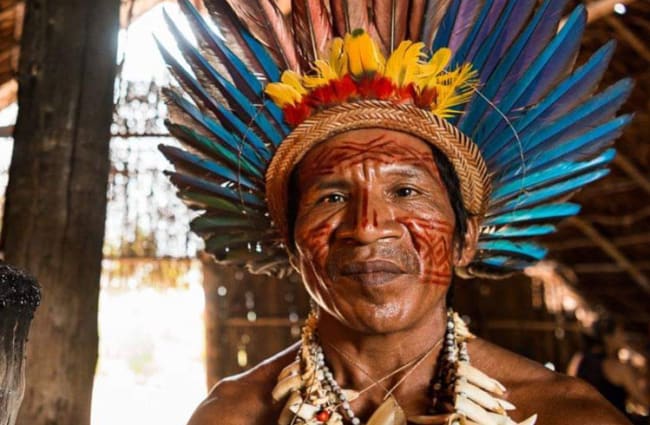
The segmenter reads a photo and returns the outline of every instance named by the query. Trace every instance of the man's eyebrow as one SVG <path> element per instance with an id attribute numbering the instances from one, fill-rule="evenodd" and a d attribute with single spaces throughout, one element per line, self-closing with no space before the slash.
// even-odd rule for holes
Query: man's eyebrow
<path id="1" fill-rule="evenodd" d="M 428 170 L 426 170 L 422 167 L 418 166 L 411 166 L 407 167 L 397 167 L 387 170 L 386 174 L 391 175 L 396 175 L 402 177 L 409 177 L 409 178 L 422 176 L 424 174 L 428 174 Z"/>
<path id="2" fill-rule="evenodd" d="M 335 178 L 333 179 L 327 179 L 321 180 L 309 186 L 313 189 L 320 190 L 335 189 L 346 188 L 350 185 L 346 180 L 342 179 Z"/>

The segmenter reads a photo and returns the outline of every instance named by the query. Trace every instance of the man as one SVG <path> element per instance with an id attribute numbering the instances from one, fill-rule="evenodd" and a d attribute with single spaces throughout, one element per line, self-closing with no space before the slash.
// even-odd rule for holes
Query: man
<path id="1" fill-rule="evenodd" d="M 191 224 L 218 260 L 264 273 L 285 274 L 289 264 L 299 273 L 315 304 L 299 343 L 244 374 L 221 381 L 192 417 L 190 424 L 370 425 L 443 424 L 626 424 L 625 419 L 583 382 L 567 378 L 471 335 L 460 318 L 444 302 L 453 275 L 493 277 L 520 271 L 544 257 L 546 250 L 527 240 L 554 231 L 553 221 L 577 214 L 577 206 L 564 201 L 570 192 L 605 175 L 615 152 L 605 148 L 630 118 L 614 116 L 632 86 L 625 80 L 592 97 L 596 80 L 607 65 L 612 46 L 606 46 L 572 74 L 572 62 L 587 15 L 582 7 L 575 9 L 558 32 L 564 1 L 455 2 L 383 0 L 369 3 L 344 1 L 296 2 L 281 11 L 274 2 L 219 1 L 208 5 L 226 37 L 216 36 L 188 1 L 181 1 L 200 41 L 198 49 L 185 41 L 170 21 L 193 76 L 163 49 L 163 55 L 192 101 L 169 89 L 171 120 L 168 127 L 191 151 L 161 147 L 178 169 L 170 177 L 187 203 L 206 211 Z"/>
<path id="2" fill-rule="evenodd" d="M 297 173 L 299 203 L 294 233 L 296 246 L 293 262 L 300 271 L 308 291 L 321 308 L 318 329 L 325 355 L 340 386 L 357 389 L 368 388 L 378 379 L 423 354 L 443 335 L 446 324 L 445 294 L 451 281 L 452 266 L 465 266 L 477 248 L 476 220 L 469 217 L 462 241 L 454 240 L 455 218 L 448 191 L 458 189 L 442 179 L 429 146 L 416 138 L 402 133 L 382 130 L 359 130 L 340 135 L 310 151 L 300 164 Z M 479 369 L 501 382 L 508 390 L 506 399 L 518 407 L 510 416 L 519 422 L 537 412 L 539 424 L 624 424 L 629 423 L 592 388 L 581 381 L 552 372 L 538 364 L 480 339 L 474 339 L 468 345 L 472 363 Z M 284 405 L 273 400 L 271 394 L 281 370 L 295 359 L 299 347 L 293 346 L 244 374 L 220 381 L 190 420 L 190 425 L 233 424 L 270 424 L 279 416 Z M 427 411 L 432 403 L 427 393 L 437 359 L 433 354 L 417 366 L 392 393 L 408 416 L 417 416 Z M 382 402 L 387 390 L 403 380 L 405 371 L 375 386 L 351 403 L 357 417 L 367 418 Z M 367 151 L 361 154 L 351 149 L 356 143 L 365 144 Z M 439 224 L 435 226 L 418 225 L 423 222 Z M 445 255 L 434 254 L 437 248 Z"/>

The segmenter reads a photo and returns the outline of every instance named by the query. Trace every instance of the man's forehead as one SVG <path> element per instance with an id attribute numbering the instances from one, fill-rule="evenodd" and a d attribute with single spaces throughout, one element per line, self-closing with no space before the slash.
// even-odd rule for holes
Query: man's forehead
<path id="1" fill-rule="evenodd" d="M 365 129 L 352 131 L 340 134 L 316 146 L 304 157 L 299 166 L 300 168 L 310 170 L 320 169 L 324 173 L 333 172 L 333 168 L 348 167 L 364 162 L 374 162 L 380 164 L 394 164 L 399 163 L 420 165 L 425 164 L 434 165 L 433 156 L 431 148 L 427 143 L 416 137 L 408 134 L 390 130 L 376 129 Z"/>

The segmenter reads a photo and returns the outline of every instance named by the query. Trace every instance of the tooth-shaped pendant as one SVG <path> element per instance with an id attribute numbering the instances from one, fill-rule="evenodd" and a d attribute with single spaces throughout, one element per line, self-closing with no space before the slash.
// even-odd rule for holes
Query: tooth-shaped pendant
<path id="1" fill-rule="evenodd" d="M 354 390 L 347 389 L 343 389 L 342 391 L 348 402 L 351 402 L 355 400 L 359 397 L 359 392 Z"/>
<path id="2" fill-rule="evenodd" d="M 487 391 L 500 395 L 504 394 L 505 388 L 502 384 L 472 366 L 468 363 L 461 360 L 458 364 L 458 377 L 465 378 L 470 382 L 482 388 Z"/>
<path id="3" fill-rule="evenodd" d="M 488 412 L 477 404 L 462 395 L 458 395 L 456 398 L 455 408 L 459 413 L 476 422 L 482 425 L 499 425 L 496 421 L 495 422 Z"/>
<path id="4" fill-rule="evenodd" d="M 405 414 L 394 398 L 391 396 L 385 400 L 373 414 L 367 423 L 367 425 L 407 425 Z"/>
<path id="5" fill-rule="evenodd" d="M 459 380 L 455 386 L 455 392 L 463 394 L 483 408 L 500 413 L 504 413 L 504 410 L 499 402 L 495 398 L 485 391 L 465 380 Z"/>
<path id="6" fill-rule="evenodd" d="M 282 411 L 278 420 L 278 425 L 290 425 L 291 422 L 295 414 L 291 411 L 291 406 L 296 406 L 302 403 L 303 399 L 298 391 L 293 391 L 289 397 Z"/>
<path id="7" fill-rule="evenodd" d="M 300 372 L 300 362 L 297 360 L 295 361 L 284 368 L 283 369 L 278 376 L 277 380 L 280 381 L 287 377 L 291 375 L 298 375 Z"/>
<path id="8" fill-rule="evenodd" d="M 299 389 L 301 385 L 302 381 L 302 377 L 299 375 L 295 375 L 293 376 L 289 376 L 278 382 L 274 388 L 272 392 L 272 396 L 275 401 L 279 401 L 283 399 L 290 392 Z"/>

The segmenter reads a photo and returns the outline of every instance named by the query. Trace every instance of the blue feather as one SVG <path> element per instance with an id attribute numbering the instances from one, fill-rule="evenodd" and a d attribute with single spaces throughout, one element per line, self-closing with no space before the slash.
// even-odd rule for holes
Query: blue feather
<path id="1" fill-rule="evenodd" d="M 267 119 L 265 115 L 259 111 L 241 91 L 219 73 L 214 68 L 201 54 L 199 51 L 186 40 L 167 13 L 164 10 L 163 15 L 167 23 L 179 46 L 180 51 L 188 57 L 188 62 L 194 62 L 208 76 L 212 79 L 211 84 L 215 85 L 226 99 L 231 108 L 235 110 L 240 116 L 248 121 L 256 124 L 261 134 L 265 135 L 274 145 L 278 145 L 283 139 L 283 136 L 279 134 Z"/>
<path id="2" fill-rule="evenodd" d="M 159 149 L 167 159 L 179 168 L 183 168 L 184 164 L 194 167 L 207 173 L 206 178 L 212 175 L 219 180 L 223 180 L 238 184 L 257 191 L 262 190 L 258 185 L 254 183 L 243 175 L 232 170 L 224 165 L 172 146 L 159 145 Z"/>
<path id="3" fill-rule="evenodd" d="M 226 45 L 222 39 L 215 34 L 189 0 L 181 0 L 181 6 L 187 13 L 195 24 L 193 28 L 219 58 L 235 81 L 239 82 L 236 86 L 242 90 L 252 102 L 259 101 L 263 94 L 264 87 L 257 77 L 238 56 L 233 53 Z M 262 64 L 269 60 L 268 66 L 272 69 L 264 76 L 270 81 L 277 81 L 280 77 L 279 70 L 264 48 L 257 40 L 243 37 L 246 45 L 240 47 L 249 49 L 254 57 Z M 279 108 L 271 102 L 264 102 L 265 111 L 274 119 L 276 125 L 280 131 L 283 139 L 289 134 L 290 130 L 285 124 L 281 113 L 278 114 Z M 240 28 L 244 32 L 248 32 L 244 29 Z"/>
<path id="4" fill-rule="evenodd" d="M 578 6 L 571 14 L 563 27 L 557 35 L 534 61 L 526 71 L 514 84 L 496 105 L 502 113 L 509 115 L 513 107 L 521 105 L 523 100 L 528 100 L 532 94 L 547 90 L 547 85 L 553 82 L 559 72 L 565 72 L 567 67 L 567 58 L 575 54 L 576 38 L 579 41 L 586 22 L 586 13 L 583 6 Z M 503 118 L 497 111 L 490 111 L 483 120 L 478 130 L 481 140 L 485 140 L 499 124 L 504 125 Z M 549 70 L 553 71 L 548 74 L 544 73 Z M 562 66 L 558 66 L 561 60 Z M 553 70 L 556 65 L 558 69 Z"/>
<path id="5" fill-rule="evenodd" d="M 548 250 L 536 244 L 528 242 L 514 242 L 506 240 L 495 240 L 493 241 L 484 241 L 478 243 L 478 249 L 482 251 L 487 251 L 491 253 L 495 253 L 513 255 L 529 258 L 533 260 L 539 260 L 543 259 Z"/>
<path id="6" fill-rule="evenodd" d="M 480 9 L 482 3 L 475 0 L 455 0 L 460 3 L 460 4 L 452 32 L 449 37 L 449 41 L 447 46 L 453 53 L 458 51 L 472 29 Z M 452 63 L 456 62 L 452 58 Z"/>
<path id="7" fill-rule="evenodd" d="M 265 163 L 260 160 L 254 150 L 246 143 L 235 139 L 230 132 L 226 131 L 226 129 L 206 115 L 205 115 L 195 106 L 174 91 L 170 90 L 164 90 L 165 95 L 177 106 L 197 123 L 203 127 L 218 141 L 225 144 L 235 153 L 241 156 L 263 174 L 265 168 Z"/>
<path id="8" fill-rule="evenodd" d="M 226 67 L 233 77 L 237 76 L 244 84 L 238 87 L 245 86 L 243 90 L 250 93 L 249 98 L 252 100 L 259 97 L 263 91 L 263 87 L 261 82 L 256 77 L 247 67 L 242 60 L 238 57 L 225 45 L 224 41 L 215 34 L 205 21 L 193 4 L 188 0 L 180 0 L 179 4 L 193 23 L 192 27 L 201 39 L 210 46 L 216 55 L 220 58 L 221 62 Z M 166 19 L 168 18 L 166 11 L 164 14 Z"/>
<path id="9" fill-rule="evenodd" d="M 261 226 L 268 226 L 269 223 L 265 220 L 253 219 L 250 217 L 240 215 L 238 216 L 211 216 L 206 214 L 198 217 L 192 220 L 191 225 L 192 230 L 198 233 L 203 233 L 208 232 L 212 233 L 216 231 L 221 233 L 223 230 L 238 229 L 253 229 L 258 228 Z"/>
<path id="10" fill-rule="evenodd" d="M 270 160 L 271 154 L 266 146 L 258 136 L 234 114 L 214 99 L 197 80 L 186 71 L 180 64 L 164 47 L 156 38 L 160 50 L 163 57 L 172 69 L 177 77 L 183 81 L 191 92 L 201 100 L 201 102 L 219 118 L 221 122 L 228 130 L 239 133 L 242 142 L 248 143 L 256 148 L 252 151 L 266 161 Z"/>
<path id="11" fill-rule="evenodd" d="M 449 42 L 454 26 L 456 19 L 462 0 L 456 0 L 451 2 L 443 19 L 441 22 L 436 34 L 433 44 L 430 51 L 434 52 L 441 48 L 449 46 Z"/>
<path id="12" fill-rule="evenodd" d="M 525 155 L 529 155 L 537 149 L 548 151 L 558 144 L 563 144 L 567 138 L 578 135 L 587 128 L 600 124 L 613 116 L 627 98 L 633 87 L 632 80 L 624 79 L 613 85 L 603 92 L 593 97 L 560 118 L 554 121 L 521 139 Z M 484 158 L 489 167 L 498 164 L 506 164 L 520 157 L 519 145 L 512 145 L 496 156 L 491 156 L 486 153 Z"/>
<path id="13" fill-rule="evenodd" d="M 500 269 L 500 271 L 520 271 L 533 264 L 537 261 L 535 260 L 529 260 L 515 259 L 511 257 L 503 256 L 489 256 L 491 257 L 480 258 L 472 262 L 472 265 L 478 264 L 480 266 L 487 266 L 490 268 Z M 485 254 L 489 254 L 489 252 Z"/>
<path id="14" fill-rule="evenodd" d="M 510 225 L 531 222 L 551 221 L 576 215 L 580 210 L 580 205 L 572 203 L 558 203 L 556 204 L 547 204 L 541 205 L 528 209 L 523 209 L 496 215 L 491 213 L 482 224 L 484 226 L 491 226 Z"/>
<path id="15" fill-rule="evenodd" d="M 524 115 L 512 124 L 520 137 L 524 137 L 530 132 L 534 131 L 547 122 L 553 120 L 556 115 L 564 113 L 581 101 L 594 90 L 608 64 L 614 49 L 614 42 L 609 42 L 591 57 L 589 61 L 582 66 L 560 84 L 538 104 L 526 111 Z M 485 156 L 491 156 L 500 151 L 511 143 L 516 142 L 513 132 L 509 128 L 501 132 L 494 132 L 492 136 L 485 139 L 483 152 Z"/>
<path id="16" fill-rule="evenodd" d="M 263 212 L 242 205 L 240 201 L 232 201 L 221 197 L 190 190 L 179 190 L 178 195 L 186 204 L 195 209 L 202 209 L 208 211 L 212 214 L 236 216 L 241 216 L 243 215 L 255 217 L 258 219 L 268 219 Z"/>
<path id="17" fill-rule="evenodd" d="M 215 196 L 220 197 L 246 205 L 257 208 L 265 209 L 266 205 L 264 200 L 255 195 L 245 191 L 237 190 L 215 183 L 211 182 L 195 177 L 167 171 L 166 172 L 173 184 L 181 190 L 193 189 L 202 191 Z"/>
<path id="18" fill-rule="evenodd" d="M 551 36 L 559 18 L 562 9 L 566 0 L 545 0 L 536 11 L 531 21 L 500 60 L 495 70 L 482 88 L 481 93 L 488 99 L 495 100 L 497 94 L 504 84 L 504 80 L 508 80 L 510 74 L 519 75 L 517 71 L 523 66 L 528 66 L 526 62 L 537 56 L 538 50 L 545 46 L 545 35 Z M 481 139 L 477 135 L 477 127 L 489 105 L 481 98 L 475 97 L 466 108 L 467 112 L 463 117 L 459 127 L 464 134 L 470 135 L 475 142 L 481 145 Z M 535 42 L 540 40 L 544 41 L 544 44 Z M 513 79 L 507 87 L 512 87 Z"/>
<path id="19" fill-rule="evenodd" d="M 455 67 L 469 61 L 468 54 L 473 44 L 479 35 L 480 33 L 482 35 L 489 30 L 489 22 L 485 22 L 489 16 L 499 15 L 492 9 L 496 9 L 496 12 L 500 12 L 500 10 L 503 6 L 503 0 L 495 0 L 497 1 L 484 3 L 480 10 L 479 14 L 476 20 L 473 24 L 470 32 L 467 36 L 458 50 L 454 52 L 454 59 L 451 67 Z M 473 66 L 477 69 L 481 68 L 472 62 Z"/>
<path id="20" fill-rule="evenodd" d="M 507 18 L 501 16 L 497 23 L 500 36 L 488 44 L 487 40 L 478 46 L 479 50 L 475 53 L 470 53 L 470 57 L 475 58 L 479 58 L 478 61 L 482 62 L 485 56 L 485 62 L 480 68 L 481 81 L 487 81 L 500 60 L 508 50 L 515 39 L 519 35 L 537 3 L 537 0 L 520 0 L 515 2 L 515 7 Z"/>
<path id="21" fill-rule="evenodd" d="M 539 189 L 524 193 L 498 207 L 493 206 L 489 209 L 491 213 L 498 214 L 523 208 L 527 208 L 545 201 L 549 201 L 563 195 L 576 190 L 586 185 L 603 177 L 609 173 L 609 169 L 601 169 L 545 187 Z"/>
<path id="22" fill-rule="evenodd" d="M 615 119 L 581 135 L 556 146 L 555 148 L 534 156 L 531 156 L 526 160 L 528 172 L 535 172 L 542 167 L 547 166 L 557 161 L 573 161 L 581 159 L 585 157 L 592 152 L 597 152 L 610 144 L 615 138 L 619 136 L 622 130 L 632 119 L 633 115 L 624 115 Z"/>
<path id="23" fill-rule="evenodd" d="M 528 238 L 541 236 L 550 234 L 555 232 L 556 228 L 554 225 L 546 224 L 540 225 L 533 225 L 526 227 L 521 227 L 507 226 L 500 228 L 497 230 L 486 233 L 481 233 L 478 240 L 487 240 L 508 238 Z"/>
<path id="24" fill-rule="evenodd" d="M 601 167 L 609 163 L 614 159 L 616 152 L 614 149 L 609 149 L 597 157 L 591 160 L 582 162 L 561 162 L 552 166 L 519 178 L 511 175 L 507 181 L 494 180 L 493 183 L 494 190 L 491 196 L 490 203 L 495 205 L 504 200 L 525 190 L 527 192 L 543 185 L 575 175 L 597 167 Z"/>
<path id="25" fill-rule="evenodd" d="M 211 3 L 215 9 L 216 17 L 226 19 L 226 26 L 232 25 L 234 27 L 233 38 L 237 37 L 238 40 L 237 45 L 239 49 L 248 53 L 248 56 L 258 64 L 263 72 L 263 76 L 267 81 L 272 82 L 279 81 L 281 72 L 262 43 L 255 39 L 245 27 L 241 23 L 227 1 L 216 1 Z M 221 46 L 227 48 L 225 44 L 212 31 L 205 23 L 200 15 L 189 0 L 181 0 L 181 7 L 192 14 L 194 22 L 201 19 L 202 26 L 201 30 L 203 34 L 210 35 L 211 42 L 220 42 Z M 225 23 L 222 19 L 220 22 Z"/>

